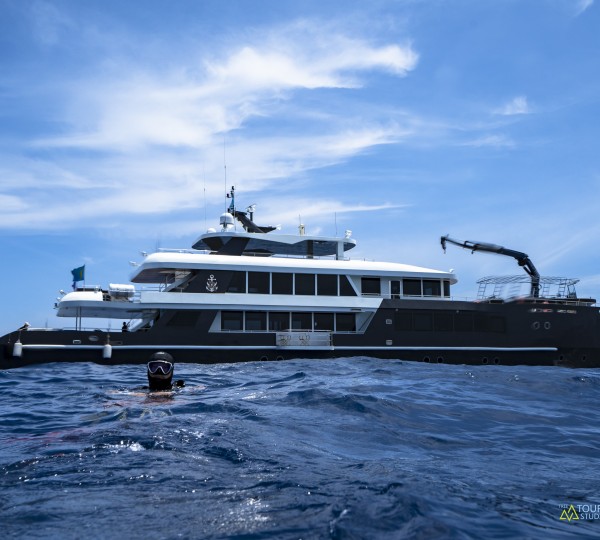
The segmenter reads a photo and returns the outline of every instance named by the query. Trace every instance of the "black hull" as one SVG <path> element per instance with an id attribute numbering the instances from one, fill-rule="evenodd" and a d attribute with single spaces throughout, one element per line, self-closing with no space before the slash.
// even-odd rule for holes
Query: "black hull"
<path id="1" fill-rule="evenodd" d="M 549 352 L 543 351 L 486 350 L 460 351 L 441 349 L 420 349 L 416 351 L 404 351 L 361 348 L 330 351 L 316 351 L 308 349 L 300 349 L 293 351 L 260 352 L 241 350 L 205 351 L 193 350 L 163 346 L 150 346 L 123 351 L 113 350 L 112 358 L 103 358 L 101 351 L 95 353 L 85 352 L 61 351 L 60 355 L 53 351 L 26 351 L 21 358 L 12 357 L 8 346 L 0 364 L 0 369 L 12 369 L 32 365 L 58 362 L 73 363 L 89 362 L 104 365 L 146 364 L 153 353 L 161 351 L 172 355 L 176 363 L 210 364 L 251 362 L 256 361 L 282 361 L 294 359 L 308 359 L 323 360 L 337 358 L 371 357 L 380 359 L 443 364 L 470 365 L 499 365 L 560 366 L 572 368 L 600 368 L 600 350 L 594 349 L 557 350 Z"/>
<path id="2" fill-rule="evenodd" d="M 346 357 L 368 357 L 447 364 L 559 366 L 578 368 L 600 368 L 600 317 L 598 307 L 539 300 L 503 303 L 481 303 L 448 301 L 384 300 L 366 328 L 359 332 L 333 333 L 329 344 L 302 347 L 278 346 L 275 332 L 209 332 L 217 311 L 203 311 L 194 328 L 170 327 L 167 316 L 149 330 L 133 332 L 107 332 L 95 330 L 30 330 L 8 334 L 0 339 L 0 368 L 5 369 L 50 362 L 90 362 L 109 365 L 146 363 L 154 352 L 165 351 L 172 355 L 176 362 L 204 364 L 286 360 L 296 358 L 322 359 Z"/>

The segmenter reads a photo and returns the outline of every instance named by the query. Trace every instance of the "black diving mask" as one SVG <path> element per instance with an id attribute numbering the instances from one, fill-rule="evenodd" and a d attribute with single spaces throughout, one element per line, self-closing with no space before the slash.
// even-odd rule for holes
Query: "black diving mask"
<path id="1" fill-rule="evenodd" d="M 171 388 L 172 384 L 172 379 L 174 366 L 173 363 L 163 360 L 154 360 L 149 362 L 148 363 L 148 368 L 147 372 L 149 385 L 150 390 L 166 390 Z"/>
<path id="2" fill-rule="evenodd" d="M 160 376 L 160 375 L 167 376 L 172 376 L 173 370 L 173 364 L 170 362 L 162 360 L 155 360 L 148 363 L 148 372 L 153 375 Z"/>

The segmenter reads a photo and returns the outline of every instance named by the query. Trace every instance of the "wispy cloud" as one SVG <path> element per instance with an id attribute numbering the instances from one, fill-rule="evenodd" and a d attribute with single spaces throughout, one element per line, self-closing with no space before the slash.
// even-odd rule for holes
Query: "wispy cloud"
<path id="1" fill-rule="evenodd" d="M 507 148 L 512 148 L 515 146 L 515 142 L 510 138 L 504 135 L 498 134 L 489 134 L 487 135 L 483 135 L 479 137 L 459 143 L 459 146 L 484 147 Z"/>
<path id="2" fill-rule="evenodd" d="M 84 81 L 73 92 L 69 119 L 71 127 L 67 133 L 37 141 L 40 146 L 97 148 L 126 150 L 142 145 L 153 145 L 201 147 L 209 143 L 214 135 L 237 129 L 253 117 L 270 116 L 273 103 L 285 100 L 289 91 L 298 90 L 357 88 L 361 86 L 360 72 L 376 70 L 402 77 L 417 66 L 418 56 L 410 45 L 391 44 L 378 46 L 357 38 L 350 38 L 341 34 L 323 35 L 307 25 L 292 25 L 288 31 L 277 30 L 270 36 L 262 36 L 260 43 L 245 44 L 215 58 L 205 59 L 203 65 L 194 70 L 174 69 L 169 73 L 159 72 L 148 67 L 125 65 L 126 74 L 120 73 L 109 79 Z"/>
<path id="3" fill-rule="evenodd" d="M 0 228 L 66 228 L 76 223 L 93 222 L 100 228 L 113 226 L 118 216 L 126 216 L 167 213 L 175 210 L 179 212 L 198 206 L 206 195 L 211 200 L 217 200 L 223 195 L 223 150 L 210 146 L 202 150 L 192 149 L 175 152 L 163 149 L 138 150 L 104 159 L 96 159 L 93 167 L 87 159 L 70 159 L 65 161 L 63 168 L 50 167 L 44 172 L 43 164 L 37 161 L 19 160 L 20 176 L 13 179 L 10 190 L 19 193 L 10 196 L 10 202 L 0 216 Z M 403 131 L 395 125 L 386 126 L 374 125 L 350 130 L 336 130 L 323 135 L 258 138 L 249 141 L 242 138 L 233 140 L 227 144 L 227 156 L 230 181 L 240 186 L 246 193 L 263 190 L 277 180 L 293 178 L 308 170 L 334 165 L 378 145 L 391 143 L 402 137 Z"/>
<path id="4" fill-rule="evenodd" d="M 593 5 L 594 1 L 595 0 L 578 0 L 575 2 L 575 6 L 576 10 L 575 15 L 577 16 L 581 14 Z"/>
<path id="5" fill-rule="evenodd" d="M 494 111 L 497 114 L 508 116 L 528 114 L 531 113 L 531 108 L 525 96 L 517 96 L 507 103 Z"/>
<path id="6" fill-rule="evenodd" d="M 315 224 L 333 223 L 335 215 L 341 216 L 345 214 L 364 213 L 405 208 L 406 204 L 393 204 L 387 203 L 378 205 L 356 204 L 346 205 L 336 199 L 322 199 L 318 200 L 300 197 L 279 197 L 275 199 L 265 199 L 261 205 L 265 210 L 264 214 L 260 213 L 258 221 L 270 224 L 281 224 L 285 226 L 297 226 L 300 218 L 310 232 L 314 232 Z M 295 209 L 295 213 L 288 212 L 291 207 Z"/>
<path id="7" fill-rule="evenodd" d="M 401 78 L 417 67 L 418 55 L 409 43 L 376 43 L 314 21 L 302 21 L 281 26 L 259 29 L 218 50 L 180 51 L 173 58 L 186 57 L 179 65 L 172 62 L 168 68 L 150 58 L 140 59 L 112 55 L 77 80 L 53 81 L 53 94 L 39 97 L 48 100 L 45 109 L 56 129 L 23 144 L 22 157 L 5 154 L 0 171 L 4 211 L 0 217 L 0 228 L 64 228 L 85 220 L 106 227 L 131 214 L 167 213 L 197 206 L 204 187 L 208 183 L 208 198 L 222 194 L 223 164 L 222 141 L 227 140 L 227 158 L 236 172 L 234 182 L 243 182 L 246 190 L 263 188 L 275 179 L 299 175 L 308 170 L 342 162 L 375 146 L 396 141 L 407 134 L 407 129 L 362 110 L 332 110 L 318 99 L 308 103 L 295 97 L 318 91 L 359 91 L 368 71 Z M 38 26 L 38 38 L 48 44 L 56 43 L 69 18 L 51 4 L 38 0 L 31 18 Z M 269 121 L 269 138 L 256 133 L 250 140 L 243 129 L 252 121 Z M 99 46 L 82 38 L 98 35 L 80 27 L 71 39 L 83 39 L 81 48 Z M 292 134 L 285 129 L 287 121 L 301 110 L 302 127 Z M 102 35 L 102 48 L 108 38 Z"/>

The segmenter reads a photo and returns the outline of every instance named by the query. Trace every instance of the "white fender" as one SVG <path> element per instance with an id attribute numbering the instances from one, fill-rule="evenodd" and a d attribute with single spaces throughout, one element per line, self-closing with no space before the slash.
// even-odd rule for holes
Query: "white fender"
<path id="1" fill-rule="evenodd" d="M 22 357 L 23 347 L 22 343 L 18 340 L 13 346 L 13 357 L 19 358 Z"/>
<path id="2" fill-rule="evenodd" d="M 110 359 L 112 355 L 112 346 L 108 343 L 103 346 L 103 350 L 102 355 L 104 359 Z"/>

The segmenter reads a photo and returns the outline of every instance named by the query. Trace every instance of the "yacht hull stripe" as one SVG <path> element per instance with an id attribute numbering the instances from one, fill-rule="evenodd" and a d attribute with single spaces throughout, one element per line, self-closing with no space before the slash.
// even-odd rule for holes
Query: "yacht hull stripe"
<path id="1" fill-rule="evenodd" d="M 303 351 L 328 350 L 380 351 L 384 350 L 407 351 L 479 351 L 502 352 L 558 352 L 558 347 L 465 347 L 397 346 L 335 346 L 316 346 L 312 347 L 294 346 L 279 347 L 275 346 L 242 346 L 178 345 L 157 344 L 153 345 L 112 345 L 113 350 L 155 350 L 160 349 L 183 350 L 293 350 Z M 66 345 L 24 344 L 22 349 L 59 350 L 79 349 L 94 350 L 102 350 L 105 345 Z"/>

